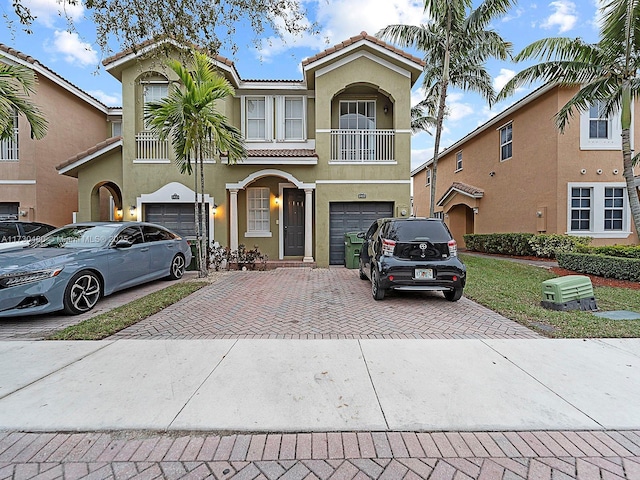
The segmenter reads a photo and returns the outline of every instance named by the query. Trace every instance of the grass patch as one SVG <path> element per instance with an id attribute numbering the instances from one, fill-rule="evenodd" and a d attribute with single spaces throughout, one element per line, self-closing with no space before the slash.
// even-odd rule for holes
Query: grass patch
<path id="1" fill-rule="evenodd" d="M 50 340 L 101 340 L 152 315 L 184 298 L 208 284 L 207 282 L 188 282 L 177 283 L 109 311 L 86 320 L 76 325 L 70 326 L 53 334 L 46 339 Z"/>
<path id="2" fill-rule="evenodd" d="M 640 320 L 609 320 L 597 317 L 589 312 L 575 310 L 563 312 L 545 309 L 540 304 L 542 297 L 542 281 L 558 276 L 545 269 L 500 259 L 461 255 L 468 271 L 465 296 L 483 305 L 500 314 L 532 329 L 543 335 L 554 338 L 609 338 L 640 337 Z M 628 310 L 640 313 L 640 291 L 622 288 L 604 287 L 594 287 L 594 294 L 600 311 Z"/>

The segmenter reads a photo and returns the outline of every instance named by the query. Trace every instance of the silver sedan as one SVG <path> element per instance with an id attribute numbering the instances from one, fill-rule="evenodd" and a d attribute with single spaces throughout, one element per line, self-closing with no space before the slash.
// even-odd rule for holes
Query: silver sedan
<path id="1" fill-rule="evenodd" d="M 91 310 L 102 296 L 106 296 L 123 289 L 162 278 L 175 280 L 181 278 L 192 257 L 190 247 L 186 239 L 159 225 L 142 222 L 92 222 L 67 225 L 51 232 L 29 247 L 0 254 L 0 317 L 12 317 L 63 310 L 69 314 L 79 314 Z"/>

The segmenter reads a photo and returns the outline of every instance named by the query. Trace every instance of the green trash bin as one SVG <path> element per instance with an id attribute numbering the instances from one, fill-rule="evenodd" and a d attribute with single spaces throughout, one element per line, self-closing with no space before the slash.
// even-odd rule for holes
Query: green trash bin
<path id="1" fill-rule="evenodd" d="M 359 232 L 349 232 L 345 234 L 345 257 L 344 264 L 346 268 L 351 269 L 355 269 L 359 267 L 359 256 L 362 244 L 363 244 L 363 239 L 357 236 Z"/>

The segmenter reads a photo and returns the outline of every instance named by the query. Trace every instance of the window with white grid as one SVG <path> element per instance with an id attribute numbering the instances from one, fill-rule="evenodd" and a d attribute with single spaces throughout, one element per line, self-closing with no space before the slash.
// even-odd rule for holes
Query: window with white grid
<path id="1" fill-rule="evenodd" d="M 266 127 L 267 123 L 266 112 L 266 104 L 265 97 L 246 98 L 246 140 L 265 140 L 267 136 L 267 132 Z"/>
<path id="2" fill-rule="evenodd" d="M 270 190 L 266 187 L 255 187 L 247 189 L 247 233 L 263 233 L 270 232 Z"/>
<path id="3" fill-rule="evenodd" d="M 19 151 L 18 146 L 18 115 L 16 110 L 14 110 L 13 115 L 13 133 L 11 137 L 0 141 L 0 161 L 18 161 L 19 157 L 18 155 Z"/>
<path id="4" fill-rule="evenodd" d="M 155 82 L 153 83 L 145 83 L 143 87 L 144 97 L 144 103 L 156 102 L 167 97 L 168 95 L 168 82 Z"/>
<path id="5" fill-rule="evenodd" d="M 302 97 L 286 97 L 284 100 L 284 124 L 285 140 L 300 140 L 304 139 L 304 106 Z"/>
<path id="6" fill-rule="evenodd" d="M 604 202 L 604 229 L 607 231 L 623 230 L 623 223 L 625 199 L 625 193 L 623 188 L 606 187 L 605 189 Z"/>
<path id="7" fill-rule="evenodd" d="M 568 234 L 584 235 L 596 238 L 627 238 L 631 233 L 631 213 L 628 204 L 626 185 L 622 182 L 614 183 L 599 183 L 577 182 L 568 184 L 569 205 L 568 210 Z"/>

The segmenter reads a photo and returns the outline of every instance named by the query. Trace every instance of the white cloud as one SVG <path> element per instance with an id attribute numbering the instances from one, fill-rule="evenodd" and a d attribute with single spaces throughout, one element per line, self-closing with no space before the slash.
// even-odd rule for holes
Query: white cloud
<path id="1" fill-rule="evenodd" d="M 98 56 L 96 52 L 89 43 L 84 42 L 79 38 L 78 34 L 65 31 L 55 30 L 52 44 L 48 46 L 48 50 L 63 54 L 66 62 L 76 65 L 84 66 L 93 65 L 97 65 L 98 61 Z"/>
<path id="2" fill-rule="evenodd" d="M 121 96 L 117 94 L 108 94 L 100 90 L 90 90 L 86 92 L 107 106 L 121 106 L 122 104 Z"/>
<path id="3" fill-rule="evenodd" d="M 503 88 L 506 83 L 514 77 L 516 72 L 512 70 L 504 68 L 500 68 L 500 72 L 493 80 L 493 85 L 494 89 L 498 92 Z"/>
<path id="4" fill-rule="evenodd" d="M 74 5 L 70 4 L 67 0 L 23 0 L 23 4 L 30 9 L 32 15 L 36 17 L 36 21 L 50 28 L 54 28 L 56 20 L 61 19 L 66 22 L 67 18 L 74 21 L 78 21 L 84 15 L 84 8 L 81 1 Z"/>
<path id="5" fill-rule="evenodd" d="M 555 10 L 549 17 L 547 17 L 541 25 L 542 28 L 547 29 L 551 29 L 557 27 L 559 27 L 558 33 L 564 33 L 574 28 L 578 18 L 575 3 L 569 0 L 555 0 L 548 5 Z"/>
<path id="6" fill-rule="evenodd" d="M 525 12 L 525 10 L 521 8 L 518 8 L 508 14 L 501 18 L 503 23 L 509 22 L 516 19 L 521 17 Z"/>
<path id="7" fill-rule="evenodd" d="M 307 47 L 319 51 L 358 34 L 364 31 L 371 35 L 375 35 L 379 30 L 391 24 L 418 24 L 425 21 L 423 1 L 414 0 L 333 0 L 329 2 L 325 0 L 314 0 L 316 12 L 316 20 L 322 30 L 316 35 L 305 34 L 297 36 L 293 35 L 286 36 L 284 44 L 280 39 L 274 37 L 263 40 L 263 48 L 258 52 L 261 59 L 268 61 L 273 57 L 293 47 Z"/>
<path id="8" fill-rule="evenodd" d="M 446 118 L 447 123 L 454 123 L 465 119 L 474 114 L 475 108 L 468 103 L 463 102 L 464 94 L 460 92 L 454 92 L 447 95 L 446 105 L 448 114 Z"/>

